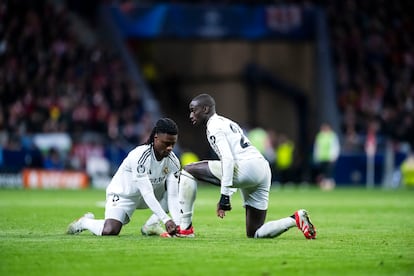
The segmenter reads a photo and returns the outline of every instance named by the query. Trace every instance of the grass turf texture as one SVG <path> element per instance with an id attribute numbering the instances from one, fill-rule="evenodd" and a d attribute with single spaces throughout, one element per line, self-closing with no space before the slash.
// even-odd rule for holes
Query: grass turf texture
<path id="1" fill-rule="evenodd" d="M 414 190 L 394 190 L 338 189 L 326 192 L 311 188 L 298 188 L 272 189 L 267 220 L 277 219 L 292 214 L 297 208 L 307 208 L 318 231 L 317 240 L 306 240 L 301 232 L 295 227 L 275 239 L 249 239 L 245 237 L 244 214 L 239 193 L 232 198 L 233 210 L 222 220 L 215 216 L 215 206 L 219 196 L 219 188 L 212 186 L 201 186 L 198 193 L 194 223 L 197 237 L 193 239 L 164 239 L 157 237 L 145 237 L 140 234 L 140 227 L 150 215 L 149 210 L 137 210 L 131 222 L 123 228 L 119 237 L 96 237 L 87 231 L 74 236 L 64 234 L 68 223 L 88 211 L 93 211 L 98 219 L 103 217 L 104 209 L 100 204 L 104 199 L 104 190 L 0 190 L 0 275 L 219 275 L 414 275 Z"/>

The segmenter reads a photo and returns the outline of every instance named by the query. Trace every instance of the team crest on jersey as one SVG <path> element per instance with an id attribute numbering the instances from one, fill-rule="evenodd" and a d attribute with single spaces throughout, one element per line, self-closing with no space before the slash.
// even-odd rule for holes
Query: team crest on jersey
<path id="1" fill-rule="evenodd" d="M 144 165 L 140 164 L 137 166 L 137 170 L 138 174 L 145 174 L 145 169 Z"/>
<path id="2" fill-rule="evenodd" d="M 168 174 L 169 172 L 168 166 L 167 168 L 166 166 L 163 170 L 164 174 Z"/>

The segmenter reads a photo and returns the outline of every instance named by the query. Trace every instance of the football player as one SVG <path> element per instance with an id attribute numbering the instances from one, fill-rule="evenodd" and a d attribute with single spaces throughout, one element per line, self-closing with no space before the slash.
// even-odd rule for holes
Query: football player
<path id="1" fill-rule="evenodd" d="M 77 234 L 87 229 L 96 235 L 119 235 L 123 225 L 128 223 L 136 209 L 151 209 L 153 214 L 141 230 L 145 234 L 151 234 L 158 233 L 156 226 L 160 220 L 165 226 L 164 236 L 175 235 L 177 230 L 177 224 L 173 219 L 179 218 L 178 193 L 178 179 L 180 168 L 179 160 L 172 150 L 178 139 L 178 128 L 175 122 L 168 118 L 162 118 L 157 121 L 146 143 L 133 149 L 123 161 L 116 172 L 106 190 L 105 219 L 94 219 L 93 213 L 88 213 L 79 219 L 70 224 L 67 230 L 67 234 Z M 166 213 L 170 211 L 172 218 Z"/>
<path id="2" fill-rule="evenodd" d="M 201 94 L 192 99 L 189 105 L 189 117 L 193 125 L 206 127 L 207 140 L 219 158 L 219 160 L 205 160 L 186 165 L 181 172 L 179 187 L 179 198 L 182 214 L 180 228 L 178 235 L 184 237 L 194 237 L 194 229 L 192 223 L 192 219 L 198 181 L 206 182 L 220 186 L 220 197 L 217 204 L 216 213 L 219 218 L 224 218 L 227 212 L 231 210 L 231 196 L 236 190 L 240 189 L 245 209 L 246 225 L 246 233 L 248 238 L 273 238 L 283 233 L 292 227 L 297 226 L 307 239 L 315 239 L 316 231 L 306 210 L 300 209 L 290 216 L 265 223 L 268 206 L 269 192 L 271 185 L 271 171 L 268 162 L 263 156 L 250 142 L 237 123 L 216 113 L 215 101 L 209 94 Z"/>

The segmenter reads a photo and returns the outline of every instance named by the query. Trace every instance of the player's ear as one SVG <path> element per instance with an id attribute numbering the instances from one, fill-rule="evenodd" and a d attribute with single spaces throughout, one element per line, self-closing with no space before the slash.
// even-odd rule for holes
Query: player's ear
<path id="1" fill-rule="evenodd" d="M 210 107 L 208 106 L 204 106 L 203 109 L 204 113 L 207 114 L 210 112 Z"/>

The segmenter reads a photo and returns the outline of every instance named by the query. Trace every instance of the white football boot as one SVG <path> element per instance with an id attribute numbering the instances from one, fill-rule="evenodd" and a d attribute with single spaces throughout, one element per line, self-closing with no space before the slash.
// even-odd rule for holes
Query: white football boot
<path id="1" fill-rule="evenodd" d="M 82 232 L 84 230 L 83 225 L 83 221 L 85 218 L 94 219 L 95 217 L 93 213 L 88 212 L 78 219 L 74 221 L 70 224 L 69 225 L 67 229 L 67 234 L 78 234 Z"/>
<path id="2" fill-rule="evenodd" d="M 156 236 L 164 234 L 165 230 L 161 225 L 160 223 L 155 223 L 148 225 L 144 224 L 141 229 L 141 231 L 142 235 L 149 236 L 158 235 Z"/>

